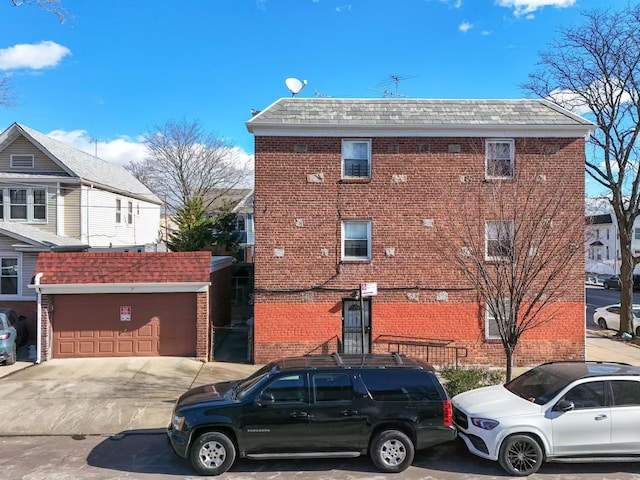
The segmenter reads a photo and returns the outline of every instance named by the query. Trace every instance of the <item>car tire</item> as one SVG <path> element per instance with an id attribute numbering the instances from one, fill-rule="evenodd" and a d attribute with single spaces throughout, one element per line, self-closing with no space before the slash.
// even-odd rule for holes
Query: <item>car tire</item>
<path id="1" fill-rule="evenodd" d="M 5 365 L 12 365 L 16 363 L 17 357 L 17 348 L 15 342 L 13 346 L 12 352 L 7 358 L 5 363 L 7 364 Z"/>
<path id="2" fill-rule="evenodd" d="M 636 337 L 640 337 L 640 326 L 638 327 L 637 327 L 635 331 L 635 335 Z"/>
<path id="3" fill-rule="evenodd" d="M 599 318 L 597 322 L 597 323 L 599 327 L 600 328 L 605 330 L 608 329 L 607 323 L 606 322 L 604 318 Z"/>
<path id="4" fill-rule="evenodd" d="M 385 430 L 376 435 L 371 443 L 370 450 L 370 454 L 372 461 L 378 470 L 387 473 L 398 473 L 404 471 L 412 464 L 415 453 L 415 448 L 413 443 L 409 437 L 401 431 L 395 430 Z"/>
<path id="5" fill-rule="evenodd" d="M 189 455 L 192 466 L 199 474 L 213 476 L 222 474 L 227 471 L 231 467 L 235 460 L 236 454 L 236 449 L 232 440 L 226 435 L 220 432 L 206 432 L 198 437 L 191 447 Z"/>
<path id="6" fill-rule="evenodd" d="M 541 466 L 543 459 L 543 453 L 541 447 L 535 439 L 528 435 L 512 435 L 504 440 L 501 445 L 498 459 L 499 463 L 503 469 L 513 476 L 528 476 L 538 471 Z"/>

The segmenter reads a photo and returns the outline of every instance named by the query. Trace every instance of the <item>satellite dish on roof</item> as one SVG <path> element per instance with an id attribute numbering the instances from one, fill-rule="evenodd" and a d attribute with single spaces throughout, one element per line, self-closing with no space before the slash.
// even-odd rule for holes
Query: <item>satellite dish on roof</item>
<path id="1" fill-rule="evenodd" d="M 288 78 L 284 81 L 287 87 L 291 92 L 293 96 L 297 95 L 307 84 L 307 80 L 305 80 L 301 81 L 296 78 Z"/>

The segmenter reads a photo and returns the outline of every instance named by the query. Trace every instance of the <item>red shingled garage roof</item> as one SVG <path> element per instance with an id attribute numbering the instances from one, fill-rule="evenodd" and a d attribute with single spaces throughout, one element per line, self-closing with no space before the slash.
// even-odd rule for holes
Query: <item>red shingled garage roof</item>
<path id="1" fill-rule="evenodd" d="M 50 328 L 42 328 L 45 334 L 52 329 L 51 355 L 55 358 L 122 356 L 146 356 L 169 355 L 199 357 L 197 340 L 201 332 L 207 336 L 209 326 L 207 309 L 198 308 L 200 296 L 207 294 L 211 263 L 211 257 L 209 252 L 159 253 L 88 252 L 84 253 L 40 253 L 36 267 L 36 283 L 50 305 L 47 311 Z M 209 304 L 207 299 L 200 304 Z"/>

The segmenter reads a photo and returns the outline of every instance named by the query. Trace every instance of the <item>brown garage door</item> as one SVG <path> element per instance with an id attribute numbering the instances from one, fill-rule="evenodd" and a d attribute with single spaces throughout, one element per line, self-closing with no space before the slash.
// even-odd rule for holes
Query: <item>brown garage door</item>
<path id="1" fill-rule="evenodd" d="M 54 308 L 52 317 L 53 335 L 53 358 L 60 358 L 130 356 L 196 356 L 196 293 L 159 293 L 157 294 L 100 294 L 56 295 L 53 299 Z M 131 315 L 129 321 L 121 321 L 121 307 L 130 307 Z"/>

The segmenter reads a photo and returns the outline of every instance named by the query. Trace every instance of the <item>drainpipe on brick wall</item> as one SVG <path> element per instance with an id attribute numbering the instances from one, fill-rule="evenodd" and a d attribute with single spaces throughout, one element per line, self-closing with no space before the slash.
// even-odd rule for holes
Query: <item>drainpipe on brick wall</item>
<path id="1" fill-rule="evenodd" d="M 36 364 L 39 364 L 41 361 L 41 345 L 42 341 L 41 337 L 42 333 L 42 315 L 41 311 L 42 303 L 42 294 L 40 288 L 40 279 L 43 275 L 43 271 L 35 275 L 34 282 L 37 294 L 37 341 Z"/>

